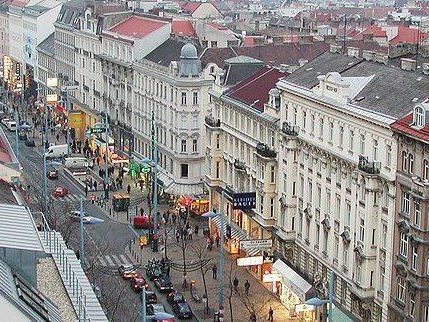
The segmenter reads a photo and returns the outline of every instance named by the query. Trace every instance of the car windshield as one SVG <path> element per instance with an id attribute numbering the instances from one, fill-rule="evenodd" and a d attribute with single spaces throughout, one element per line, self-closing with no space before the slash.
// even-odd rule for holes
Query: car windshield
<path id="1" fill-rule="evenodd" d="M 187 303 L 178 303 L 178 307 L 181 312 L 185 312 L 189 311 L 189 307 L 188 307 Z"/>

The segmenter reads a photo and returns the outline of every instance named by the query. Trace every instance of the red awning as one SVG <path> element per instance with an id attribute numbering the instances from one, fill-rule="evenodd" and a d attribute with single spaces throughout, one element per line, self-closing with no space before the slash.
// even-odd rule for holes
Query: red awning
<path id="1" fill-rule="evenodd" d="M 60 104 L 56 104 L 56 105 L 55 109 L 56 113 L 60 113 L 64 114 L 66 113 L 66 109 L 61 105 Z"/>

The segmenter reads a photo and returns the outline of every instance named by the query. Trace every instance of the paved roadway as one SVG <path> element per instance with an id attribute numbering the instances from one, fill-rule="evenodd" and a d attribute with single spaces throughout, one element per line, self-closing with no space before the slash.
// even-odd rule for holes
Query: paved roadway
<path id="1" fill-rule="evenodd" d="M 138 295 L 133 292 L 128 282 L 118 276 L 117 269 L 120 264 L 132 263 L 125 253 L 125 248 L 131 239 L 135 238 L 135 233 L 130 226 L 110 219 L 102 209 L 85 200 L 84 209 L 86 213 L 105 221 L 95 225 L 85 226 L 85 251 L 89 258 L 88 262 L 92 273 L 88 273 L 91 282 L 100 287 L 101 295 L 101 302 L 111 321 L 139 321 L 140 299 Z M 38 136 L 35 140 L 36 144 L 33 148 L 25 146 L 24 141 L 19 141 L 19 159 L 23 168 L 25 182 L 30 185 L 30 196 L 34 197 L 36 190 L 39 194 L 43 193 L 43 162 L 41 140 Z M 54 208 L 59 218 L 64 218 L 64 210 L 79 210 L 79 201 L 81 196 L 86 198 L 82 188 L 65 176 L 60 166 L 59 176 L 58 180 L 48 180 L 48 192 L 51 193 L 54 188 L 58 186 L 66 187 L 69 191 L 69 195 L 61 200 L 52 200 Z M 69 245 L 76 252 L 79 248 L 79 223 L 69 223 L 70 229 Z M 15 132 L 10 132 L 2 125 L 11 145 L 15 150 Z M 158 294 L 158 299 L 165 307 L 167 311 L 171 313 L 171 309 L 164 295 Z"/>

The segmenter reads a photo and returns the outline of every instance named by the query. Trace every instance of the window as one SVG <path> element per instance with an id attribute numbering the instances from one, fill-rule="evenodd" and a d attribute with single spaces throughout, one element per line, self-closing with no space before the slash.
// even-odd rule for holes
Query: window
<path id="1" fill-rule="evenodd" d="M 405 214 L 409 214 L 410 210 L 410 194 L 406 192 L 403 192 L 402 195 L 402 212 Z"/>
<path id="2" fill-rule="evenodd" d="M 220 161 L 216 161 L 215 172 L 216 172 L 215 175 L 216 179 L 219 179 L 220 175 Z"/>
<path id="3" fill-rule="evenodd" d="M 320 226 L 317 222 L 316 225 L 316 235 L 315 246 L 316 244 L 318 248 L 319 247 L 320 237 Z"/>
<path id="4" fill-rule="evenodd" d="M 410 295 L 409 313 L 409 315 L 412 317 L 414 317 L 415 313 L 415 299 L 414 295 Z"/>
<path id="5" fill-rule="evenodd" d="M 198 92 L 193 92 L 193 105 L 197 105 L 198 103 Z"/>
<path id="6" fill-rule="evenodd" d="M 216 134 L 216 149 L 219 149 L 220 147 L 220 134 Z"/>
<path id="7" fill-rule="evenodd" d="M 333 135 L 334 123 L 332 122 L 330 122 L 329 133 L 329 142 L 331 143 L 333 139 Z"/>
<path id="8" fill-rule="evenodd" d="M 405 296 L 406 287 L 405 286 L 405 282 L 404 278 L 400 277 L 399 277 L 397 281 L 397 299 L 403 302 L 404 302 Z"/>
<path id="9" fill-rule="evenodd" d="M 419 200 L 415 200 L 414 203 L 414 224 L 416 227 L 420 227 L 421 219 L 421 205 Z"/>
<path id="10" fill-rule="evenodd" d="M 348 265 L 348 246 L 344 246 L 343 253 L 343 264 L 346 268 Z"/>
<path id="11" fill-rule="evenodd" d="M 270 200 L 270 216 L 271 218 L 274 217 L 274 198 L 271 197 Z"/>
<path id="12" fill-rule="evenodd" d="M 324 239 L 323 244 L 323 250 L 326 254 L 328 250 L 328 231 L 324 230 L 324 234 L 323 235 Z"/>
<path id="13" fill-rule="evenodd" d="M 351 215 L 351 205 L 350 201 L 347 200 L 346 203 L 346 208 L 345 221 L 345 225 L 350 227 Z"/>
<path id="14" fill-rule="evenodd" d="M 387 232 L 388 230 L 387 225 L 388 224 L 384 223 L 382 225 L 382 244 L 383 248 L 386 248 L 387 246 Z"/>
<path id="15" fill-rule="evenodd" d="M 414 271 L 417 271 L 418 259 L 418 250 L 416 246 L 413 246 L 412 249 L 412 264 L 411 266 Z"/>
<path id="16" fill-rule="evenodd" d="M 408 168 L 408 156 L 406 152 L 404 150 L 402 153 L 402 170 L 406 172 Z"/>
<path id="17" fill-rule="evenodd" d="M 275 183 L 275 179 L 276 175 L 275 166 L 271 166 L 270 177 L 270 183 Z"/>
<path id="18" fill-rule="evenodd" d="M 373 140 L 373 160 L 378 160 L 378 142 L 377 140 Z"/>
<path id="19" fill-rule="evenodd" d="M 365 154 L 365 136 L 366 135 L 362 134 L 360 136 L 360 154 L 363 155 Z"/>
<path id="20" fill-rule="evenodd" d="M 324 125 L 324 120 L 322 117 L 320 120 L 319 134 L 319 138 L 322 139 L 323 139 Z"/>
<path id="21" fill-rule="evenodd" d="M 193 139 L 193 143 L 192 148 L 193 146 L 192 150 L 193 152 L 197 152 L 198 150 L 198 141 L 197 139 Z"/>
<path id="22" fill-rule="evenodd" d="M 424 322 L 429 322 L 429 306 L 425 306 L 424 309 Z"/>
<path id="23" fill-rule="evenodd" d="M 310 202 L 311 204 L 312 200 L 312 182 L 310 179 L 308 182 L 308 189 L 307 193 L 308 197 L 308 202 Z"/>
<path id="24" fill-rule="evenodd" d="M 187 93 L 185 92 L 181 92 L 181 103 L 182 105 L 186 105 L 187 103 Z"/>
<path id="25" fill-rule="evenodd" d="M 362 242 L 364 242 L 365 232 L 365 220 L 362 218 L 360 218 L 359 233 L 359 240 Z"/>
<path id="26" fill-rule="evenodd" d="M 181 152 L 184 153 L 187 151 L 187 143 L 186 139 L 182 139 L 181 142 Z"/>
<path id="27" fill-rule="evenodd" d="M 306 127 L 306 122 L 307 114 L 304 110 L 303 113 L 303 127 L 304 131 Z"/>
<path id="28" fill-rule="evenodd" d="M 337 259 L 339 254 L 339 238 L 337 235 L 335 238 L 334 256 L 334 258 Z"/>
<path id="29" fill-rule="evenodd" d="M 260 213 L 263 214 L 264 204 L 264 196 L 262 195 L 260 195 Z"/>
<path id="30" fill-rule="evenodd" d="M 360 263 L 358 263 L 356 267 L 356 280 L 358 284 L 359 282 L 359 285 L 362 281 L 362 267 Z"/>
<path id="31" fill-rule="evenodd" d="M 181 164 L 181 177 L 184 178 L 188 178 L 188 164 Z"/>
<path id="32" fill-rule="evenodd" d="M 318 183 L 316 190 L 316 208 L 317 206 L 320 210 L 321 204 L 321 187 Z"/>
<path id="33" fill-rule="evenodd" d="M 400 233 L 400 254 L 406 258 L 407 258 L 408 252 L 408 236 L 404 233 Z"/>
<path id="34" fill-rule="evenodd" d="M 408 160 L 409 164 L 408 169 L 409 173 L 414 173 L 414 158 L 413 154 L 410 153 L 408 156 Z"/>
<path id="35" fill-rule="evenodd" d="M 425 159 L 423 162 L 423 179 L 425 180 L 429 180 L 429 161 Z"/>
<path id="36" fill-rule="evenodd" d="M 391 166 L 392 156 L 392 147 L 389 145 L 387 145 L 386 148 L 386 166 L 389 167 Z"/>
<path id="37" fill-rule="evenodd" d="M 413 125 L 420 128 L 424 127 L 425 125 L 424 112 L 422 107 L 418 106 L 414 108 L 414 116 Z"/>
<path id="38" fill-rule="evenodd" d="M 315 120 L 315 116 L 313 113 L 311 116 L 311 130 L 310 132 L 313 136 L 314 134 Z"/>
<path id="39" fill-rule="evenodd" d="M 383 291 L 384 291 L 385 287 L 385 268 L 381 266 L 380 267 L 380 290 Z"/>
<path id="40" fill-rule="evenodd" d="M 352 151 L 353 151 L 354 143 L 354 131 L 352 130 L 350 130 L 349 143 L 349 150 Z"/>

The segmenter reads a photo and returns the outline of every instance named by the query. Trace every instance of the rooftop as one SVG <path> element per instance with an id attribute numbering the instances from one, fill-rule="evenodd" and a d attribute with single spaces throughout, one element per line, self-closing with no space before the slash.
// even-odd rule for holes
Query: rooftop
<path id="1" fill-rule="evenodd" d="M 424 33 L 419 30 L 420 29 L 411 28 L 400 25 L 398 27 L 398 35 L 393 38 L 390 41 L 391 44 L 407 43 L 411 43 L 416 44 L 420 42 L 425 39 L 429 38 L 429 33 Z"/>
<path id="2" fill-rule="evenodd" d="M 2 203 L 0 206 L 0 222 L 2 223 L 0 226 L 0 247 L 30 250 L 43 252 L 44 250 L 33 219 L 28 209 L 23 206 L 6 204 Z"/>
<path id="3" fill-rule="evenodd" d="M 412 112 L 402 118 L 399 119 L 390 126 L 393 130 L 412 137 L 416 138 L 420 140 L 428 143 L 429 141 L 429 124 L 426 124 L 426 126 L 420 129 L 411 126 L 411 125 L 413 121 L 413 114 Z"/>
<path id="4" fill-rule="evenodd" d="M 36 48 L 36 50 L 43 52 L 48 55 L 53 56 L 55 52 L 54 53 L 55 46 L 55 42 L 54 33 L 51 33 L 48 37 L 39 44 Z"/>
<path id="5" fill-rule="evenodd" d="M 197 37 L 194 29 L 191 22 L 188 20 L 173 20 L 172 23 L 172 34 L 179 37 L 190 37 L 195 38 Z"/>
<path id="6" fill-rule="evenodd" d="M 114 33 L 125 36 L 138 39 L 143 38 L 158 29 L 168 24 L 168 22 L 144 17 L 136 16 L 132 16 L 111 27 L 108 31 Z"/>
<path id="7" fill-rule="evenodd" d="M 194 13 L 197 10 L 201 3 L 199 2 L 185 2 L 187 3 L 183 3 L 180 5 L 182 10 L 183 11 L 190 14 Z"/>
<path id="8" fill-rule="evenodd" d="M 255 73 L 240 82 L 225 92 L 223 95 L 238 101 L 254 108 L 261 112 L 264 112 L 264 105 L 269 101 L 269 91 L 276 86 L 277 81 L 288 74 L 272 67 L 265 66 Z"/>

